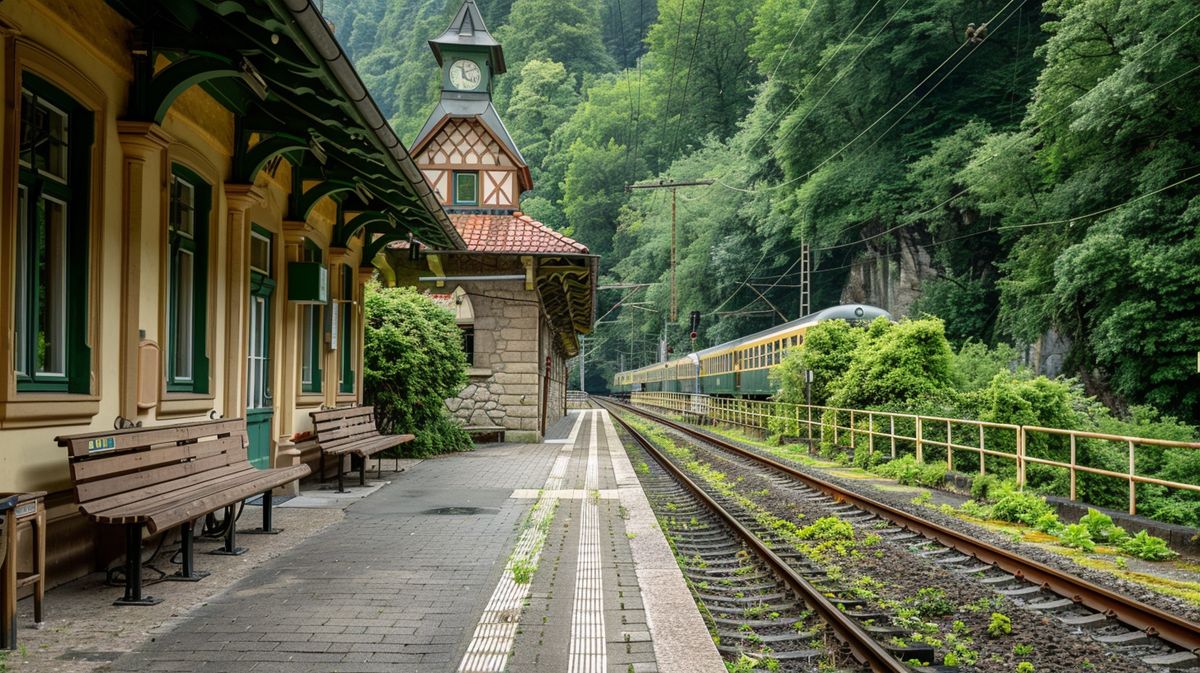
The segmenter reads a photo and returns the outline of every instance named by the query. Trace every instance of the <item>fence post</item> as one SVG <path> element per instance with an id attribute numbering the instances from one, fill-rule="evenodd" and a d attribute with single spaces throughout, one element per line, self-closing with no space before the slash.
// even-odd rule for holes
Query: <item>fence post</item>
<path id="1" fill-rule="evenodd" d="M 985 474 L 985 455 L 984 451 L 985 447 L 985 431 L 983 425 L 979 425 L 979 463 L 979 471 L 980 475 Z"/>
<path id="2" fill-rule="evenodd" d="M 873 412 L 868 412 L 868 434 L 869 448 L 868 450 L 869 456 L 873 457 L 874 449 L 874 440 L 873 417 Z"/>
<path id="3" fill-rule="evenodd" d="M 849 448 L 853 451 L 855 448 L 856 428 L 855 421 L 855 414 L 854 410 L 850 410 L 849 415 L 849 430 L 850 434 L 849 443 Z"/>
<path id="4" fill-rule="evenodd" d="M 1077 496 L 1077 483 L 1076 462 L 1076 449 L 1077 439 L 1075 434 L 1070 434 L 1070 500 L 1075 501 Z"/>
<path id="5" fill-rule="evenodd" d="M 1024 488 L 1026 476 L 1025 469 L 1025 445 L 1027 440 L 1025 427 L 1019 425 L 1017 435 L 1017 444 L 1016 448 L 1017 456 L 1017 473 L 1016 478 L 1018 488 Z"/>
<path id="6" fill-rule="evenodd" d="M 920 416 L 915 416 L 916 430 L 916 449 L 915 447 L 916 455 L 916 461 L 919 463 L 923 463 L 923 450 L 922 427 L 922 420 Z"/>
<path id="7" fill-rule="evenodd" d="M 1129 515 L 1136 515 L 1136 484 L 1134 480 L 1135 468 L 1135 452 L 1134 443 L 1131 439 L 1128 443 L 1129 449 L 1128 474 L 1129 474 Z"/>
<path id="8" fill-rule="evenodd" d="M 953 471 L 952 440 L 951 420 L 946 420 L 946 432 L 947 452 L 946 457 L 947 471 Z"/>
<path id="9" fill-rule="evenodd" d="M 890 439 L 891 459 L 896 459 L 896 437 L 894 423 L 895 419 L 895 415 L 889 415 L 889 431 Z"/>

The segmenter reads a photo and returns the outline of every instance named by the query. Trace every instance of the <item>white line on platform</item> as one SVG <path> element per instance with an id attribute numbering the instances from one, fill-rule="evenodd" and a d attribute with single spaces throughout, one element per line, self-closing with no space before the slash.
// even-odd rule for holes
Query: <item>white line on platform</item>
<path id="1" fill-rule="evenodd" d="M 531 522 L 522 533 L 499 581 L 478 623 L 466 653 L 458 669 L 460 673 L 501 673 L 505 668 L 514 643 L 523 606 L 531 591 L 531 583 L 519 584 L 515 581 L 512 566 L 514 558 L 526 558 L 536 566 L 540 557 L 547 533 L 541 524 L 555 511 L 558 499 L 551 494 L 560 490 L 570 459 L 570 450 L 564 450 L 557 457 L 545 485 L 542 496 L 533 507 Z M 579 414 L 571 434 L 572 439 L 577 436 L 584 415 Z"/>
<path id="2" fill-rule="evenodd" d="M 581 529 L 578 547 L 572 626 L 568 665 L 568 673 L 605 673 L 607 668 L 605 626 L 603 608 L 603 586 L 598 505 L 592 498 L 585 498 L 582 504 Z M 595 491 L 598 486 L 597 422 L 600 413 L 594 411 L 589 414 L 591 420 L 585 483 L 585 491 Z"/>

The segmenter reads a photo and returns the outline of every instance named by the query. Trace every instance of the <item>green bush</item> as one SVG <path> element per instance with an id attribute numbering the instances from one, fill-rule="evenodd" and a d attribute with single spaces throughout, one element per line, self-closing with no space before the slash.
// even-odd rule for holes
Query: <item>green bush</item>
<path id="1" fill-rule="evenodd" d="M 1053 510 L 1044 498 L 1031 492 L 1005 489 L 997 498 L 991 510 L 993 518 L 1034 526 L 1045 514 L 1053 514 Z"/>
<path id="2" fill-rule="evenodd" d="M 999 490 L 1002 481 L 998 476 L 989 473 L 977 475 L 972 479 L 971 486 L 971 495 L 974 500 L 984 501 L 992 499 L 992 495 Z"/>
<path id="3" fill-rule="evenodd" d="M 1060 536 L 1060 540 L 1063 545 L 1068 547 L 1081 549 L 1082 551 L 1091 552 L 1095 550 L 1095 543 L 1092 538 L 1089 530 L 1087 526 L 1082 524 L 1072 524 L 1066 526 L 1063 530 Z"/>
<path id="4" fill-rule="evenodd" d="M 905 320 L 894 324 L 881 317 L 874 321 L 855 350 L 849 367 L 834 387 L 830 399 L 830 406 L 863 409 L 877 405 L 919 400 L 926 397 L 943 395 L 945 391 L 955 389 L 951 362 L 953 353 L 946 338 L 942 321 L 935 319 Z"/>
<path id="5" fill-rule="evenodd" d="M 1039 516 L 1037 520 L 1034 522 L 1033 527 L 1038 531 L 1052 535 L 1056 535 L 1060 534 L 1064 526 L 1059 520 L 1058 515 L 1053 512 L 1048 512 Z"/>
<path id="6" fill-rule="evenodd" d="M 993 638 L 1011 634 L 1012 630 L 1011 618 L 1001 613 L 993 612 L 986 632 Z"/>
<path id="7" fill-rule="evenodd" d="M 854 530 L 851 524 L 835 517 L 830 516 L 817 519 L 814 523 L 799 530 L 797 534 L 798 538 L 806 540 L 852 540 L 854 536 Z"/>
<path id="8" fill-rule="evenodd" d="M 1123 552 L 1130 555 L 1144 560 L 1157 561 L 1169 560 L 1178 555 L 1169 548 L 1165 540 L 1148 534 L 1144 529 L 1132 537 L 1125 540 L 1120 547 Z"/>
<path id="9" fill-rule="evenodd" d="M 913 456 L 906 455 L 882 464 L 874 468 L 875 473 L 888 478 L 895 479 L 899 484 L 911 486 L 919 486 L 927 488 L 934 488 L 944 485 L 946 472 L 944 463 L 918 463 Z"/>
<path id="10" fill-rule="evenodd" d="M 366 287 L 365 304 L 364 382 L 367 404 L 374 404 L 380 432 L 389 433 L 414 433 L 417 439 L 405 445 L 406 452 L 417 457 L 470 449 L 472 444 L 468 435 L 450 416 L 444 400 L 455 395 L 466 385 L 466 359 L 461 347 L 461 334 L 451 313 L 410 288 L 387 289 L 373 283 Z"/>
<path id="11" fill-rule="evenodd" d="M 1089 509 L 1087 514 L 1080 519 L 1079 523 L 1087 527 L 1091 537 L 1096 542 L 1108 544 L 1121 544 L 1128 536 L 1124 529 L 1114 524 L 1111 517 L 1094 509 Z"/>
<path id="12" fill-rule="evenodd" d="M 772 374 L 779 382 L 779 393 L 777 398 L 783 401 L 802 404 L 806 402 L 805 372 L 811 369 L 814 373 L 811 393 L 813 405 L 823 405 L 828 401 L 832 387 L 849 367 L 857 347 L 864 337 L 864 331 L 843 320 L 822 321 L 806 331 L 803 345 L 799 349 L 789 353 L 779 367 L 774 368 Z"/>

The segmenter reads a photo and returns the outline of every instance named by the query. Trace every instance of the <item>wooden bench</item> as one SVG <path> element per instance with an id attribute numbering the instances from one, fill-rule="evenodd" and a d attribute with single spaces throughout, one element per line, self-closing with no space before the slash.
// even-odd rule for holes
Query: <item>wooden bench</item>
<path id="1" fill-rule="evenodd" d="M 320 478 L 325 479 L 325 455 L 336 456 L 338 492 L 345 492 L 343 456 L 349 455 L 359 459 L 359 486 L 365 485 L 365 472 L 367 458 L 376 453 L 415 440 L 414 434 L 383 435 L 378 432 L 372 406 L 355 406 L 309 412 L 314 426 L 316 440 L 320 450 Z M 380 461 L 379 472 L 381 477 L 382 466 Z"/>
<path id="2" fill-rule="evenodd" d="M 154 605 L 162 600 L 142 595 L 141 562 L 143 527 L 151 534 L 180 526 L 182 569 L 165 579 L 194 582 L 208 575 L 193 568 L 193 525 L 196 520 L 224 507 L 226 526 L 223 547 L 215 552 L 231 555 L 245 553 L 236 546 L 235 506 L 248 497 L 263 493 L 263 532 L 273 533 L 271 490 L 306 476 L 311 472 L 306 465 L 263 470 L 250 465 L 247 454 L 248 437 L 244 418 L 61 436 L 55 441 L 67 448 L 79 509 L 95 523 L 126 526 L 125 595 L 115 605 Z"/>
<path id="3" fill-rule="evenodd" d="M 473 441 L 481 442 L 488 440 L 494 439 L 499 442 L 503 442 L 505 437 L 506 428 L 502 426 L 464 426 L 464 431 L 466 431 Z"/>

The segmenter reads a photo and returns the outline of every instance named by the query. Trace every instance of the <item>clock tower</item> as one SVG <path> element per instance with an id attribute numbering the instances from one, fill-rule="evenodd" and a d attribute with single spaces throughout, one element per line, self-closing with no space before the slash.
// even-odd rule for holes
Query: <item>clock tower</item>
<path id="1" fill-rule="evenodd" d="M 445 207 L 453 211 L 478 211 L 511 212 L 519 210 L 519 194 L 532 188 L 530 171 L 494 107 L 491 98 L 493 78 L 506 71 L 502 47 L 489 33 L 474 0 L 465 0 L 447 29 L 428 43 L 442 71 L 439 103 L 414 141 L 411 153 Z"/>

